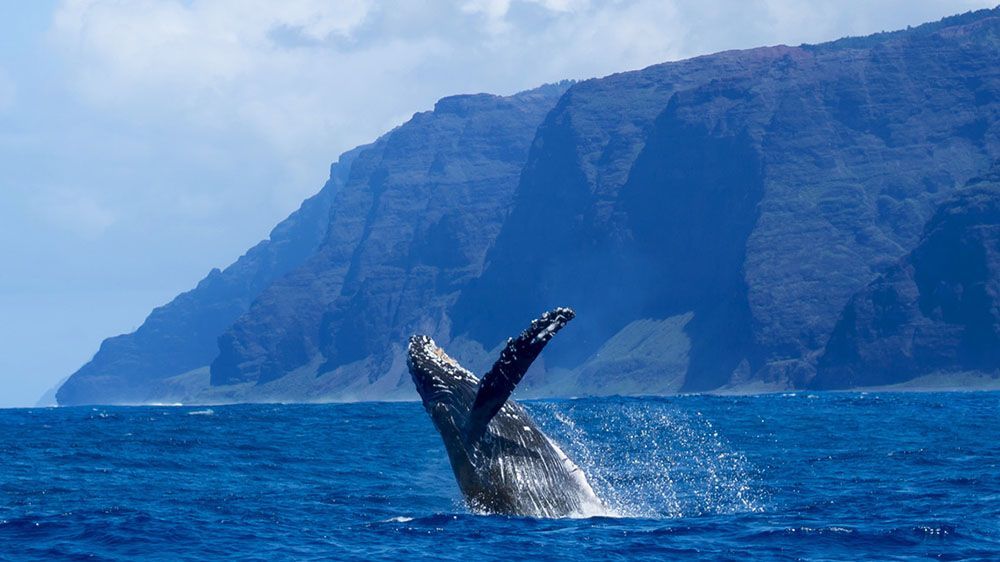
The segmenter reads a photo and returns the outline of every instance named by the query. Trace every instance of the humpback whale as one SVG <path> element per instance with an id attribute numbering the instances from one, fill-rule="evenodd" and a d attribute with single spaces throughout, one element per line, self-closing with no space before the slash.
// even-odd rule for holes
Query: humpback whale
<path id="1" fill-rule="evenodd" d="M 442 438 L 456 479 L 470 509 L 483 513 L 545 517 L 588 516 L 608 513 L 606 508 L 594 492 L 582 470 L 542 431 L 523 407 L 509 398 L 531 364 L 551 338 L 575 316 L 570 308 L 556 308 L 538 318 L 516 338 L 509 338 L 497 361 L 481 380 L 450 357 L 427 335 L 415 335 L 410 338 L 408 348 L 408 367 L 424 406 Z"/>

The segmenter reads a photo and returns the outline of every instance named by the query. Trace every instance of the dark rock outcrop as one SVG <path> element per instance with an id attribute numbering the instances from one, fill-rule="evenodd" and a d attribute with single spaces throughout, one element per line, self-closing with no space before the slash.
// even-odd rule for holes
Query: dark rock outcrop
<path id="1" fill-rule="evenodd" d="M 939 207 L 915 249 L 853 297 L 845 308 L 818 363 L 818 375 L 810 383 L 811 387 L 823 389 L 897 384 L 920 375 L 943 371 L 975 371 L 1000 375 L 1000 177 L 973 182 Z"/>
<path id="2" fill-rule="evenodd" d="M 316 254 L 297 270 L 271 285 L 245 314 L 219 339 L 220 353 L 212 365 L 211 383 L 217 386 L 244 383 L 265 384 L 303 367 L 317 374 L 332 373 L 308 392 L 346 392 L 346 386 L 359 387 L 352 396 L 383 396 L 399 390 L 412 395 L 408 383 L 400 389 L 396 379 L 405 373 L 402 344 L 411 332 L 421 331 L 447 343 L 450 329 L 449 310 L 463 288 L 482 272 L 484 256 L 498 233 L 511 203 L 535 130 L 569 84 L 552 85 L 508 97 L 485 95 L 457 96 L 440 100 L 433 111 L 416 114 L 410 121 L 390 133 L 357 158 L 346 185 L 334 196 L 327 238 Z M 366 388 L 388 374 L 394 375 L 375 391 Z"/>

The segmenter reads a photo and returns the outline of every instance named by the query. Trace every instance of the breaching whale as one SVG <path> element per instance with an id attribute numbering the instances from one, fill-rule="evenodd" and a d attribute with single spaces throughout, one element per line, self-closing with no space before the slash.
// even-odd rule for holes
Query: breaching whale
<path id="1" fill-rule="evenodd" d="M 575 314 L 570 308 L 557 308 L 536 319 L 516 338 L 510 338 L 497 361 L 481 380 L 450 357 L 427 335 L 414 335 L 409 339 L 407 365 L 425 408 L 443 439 L 454 474 L 469 507 L 478 512 L 539 517 L 587 516 L 604 514 L 608 512 L 594 492 L 582 470 L 550 439 L 544 434 L 523 407 L 509 397 L 529 367 L 547 343 Z"/>

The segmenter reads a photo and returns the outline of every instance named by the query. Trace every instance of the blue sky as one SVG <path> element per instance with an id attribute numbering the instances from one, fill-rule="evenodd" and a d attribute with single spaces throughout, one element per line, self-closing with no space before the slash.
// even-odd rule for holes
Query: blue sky
<path id="1" fill-rule="evenodd" d="M 371 140 L 447 94 L 477 92 L 509 93 L 565 78 L 586 78 L 727 49 L 818 41 L 904 27 L 992 4 L 974 0 L 813 0 L 635 0 L 331 1 L 309 0 L 0 0 L 0 349 L 0 407 L 31 405 L 50 387 L 88 360 L 104 337 L 133 330 L 153 308 L 192 286 L 212 268 L 229 264 L 324 183 L 330 162 L 346 149 Z"/>

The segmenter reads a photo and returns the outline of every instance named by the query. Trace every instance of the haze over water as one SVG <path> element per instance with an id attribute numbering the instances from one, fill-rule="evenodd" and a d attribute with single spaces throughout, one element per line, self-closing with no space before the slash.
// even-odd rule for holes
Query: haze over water
<path id="1" fill-rule="evenodd" d="M 118 407 L 0 410 L 0 556 L 4 560 L 94 557 L 101 560 L 274 559 L 563 559 L 579 557 L 733 559 L 832 559 L 929 557 L 987 559 L 1000 552 L 1000 392 L 906 394 L 800 393 L 740 397 L 614 398 L 529 402 L 525 404 L 546 430 L 586 472 L 598 493 L 620 517 L 545 520 L 477 515 L 464 508 L 439 437 L 418 403 L 368 403 L 333 405 L 250 405 L 199 407 Z"/>

